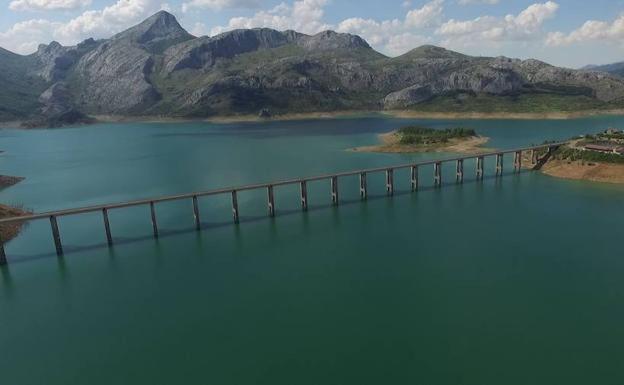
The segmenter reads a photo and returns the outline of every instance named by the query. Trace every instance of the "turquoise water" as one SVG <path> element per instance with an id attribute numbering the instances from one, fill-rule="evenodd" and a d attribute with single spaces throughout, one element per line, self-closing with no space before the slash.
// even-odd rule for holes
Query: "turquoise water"
<path id="1" fill-rule="evenodd" d="M 470 171 L 461 187 L 452 183 L 452 164 L 444 170 L 447 179 L 442 189 L 432 189 L 432 169 L 421 170 L 422 190 L 411 194 L 407 172 L 395 174 L 396 197 L 385 198 L 382 174 L 369 177 L 370 200 L 359 202 L 357 178 L 340 179 L 341 206 L 331 208 L 328 182 L 310 184 L 310 212 L 300 213 L 297 186 L 276 189 L 277 218 L 266 218 L 265 191 L 240 193 L 241 225 L 232 225 L 228 197 L 200 198 L 203 231 L 195 233 L 190 202 L 165 203 L 157 208 L 162 237 L 152 240 L 148 207 L 110 212 L 115 247 L 108 250 L 99 214 L 59 219 L 66 257 L 56 258 L 47 220 L 34 223 L 6 247 L 11 263 L 0 272 L 0 384 L 368 384 L 391 383 L 455 384 L 623 384 L 624 344 L 624 265 L 621 236 L 624 218 L 618 211 L 624 204 L 624 187 L 554 179 L 531 171 L 513 176 L 509 157 L 504 178 L 493 178 L 493 158 L 486 162 L 489 177 L 478 183 Z M 511 148 L 624 125 L 624 118 L 613 117 L 558 121 L 410 121 L 372 117 L 359 119 L 220 125 L 203 123 L 102 125 L 54 130 L 0 130 L 0 174 L 26 176 L 25 182 L 0 192 L 0 202 L 23 205 L 36 212 L 401 163 L 450 154 L 372 154 L 347 152 L 347 148 L 375 143 L 377 134 L 407 123 L 420 123 L 436 127 L 463 125 L 491 138 L 490 147 Z"/>

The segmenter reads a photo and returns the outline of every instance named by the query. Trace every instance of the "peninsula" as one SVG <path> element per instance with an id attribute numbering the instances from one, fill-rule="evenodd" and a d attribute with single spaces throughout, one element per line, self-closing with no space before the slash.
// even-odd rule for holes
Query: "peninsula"
<path id="1" fill-rule="evenodd" d="M 561 147 L 554 152 L 549 160 L 540 168 L 545 174 L 561 178 L 609 183 L 624 184 L 624 132 L 612 128 L 595 135 L 586 135 L 572 140 L 566 145 Z"/>

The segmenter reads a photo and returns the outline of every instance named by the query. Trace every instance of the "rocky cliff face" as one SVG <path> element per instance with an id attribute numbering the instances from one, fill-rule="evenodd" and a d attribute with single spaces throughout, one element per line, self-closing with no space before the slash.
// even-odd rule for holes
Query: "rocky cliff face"
<path id="1" fill-rule="evenodd" d="M 451 95 L 502 97 L 525 95 L 548 95 L 559 98 L 575 97 L 590 102 L 592 107 L 624 104 L 624 79 L 597 71 L 578 71 L 554 67 L 536 60 L 472 57 L 434 46 L 423 46 L 396 58 L 388 58 L 376 52 L 360 37 L 328 31 L 311 36 L 291 31 L 282 32 L 269 29 L 235 30 L 211 37 L 194 37 L 187 33 L 170 13 L 160 12 L 138 25 L 105 40 L 89 39 L 73 47 L 64 47 L 55 42 L 42 46 L 33 55 L 21 56 L 0 49 L 0 79 L 9 85 L 0 90 L 0 119 L 87 114 L 203 116 L 266 112 L 271 114 L 285 112 L 326 111 L 341 109 L 397 109 L 416 108 L 437 98 Z"/>

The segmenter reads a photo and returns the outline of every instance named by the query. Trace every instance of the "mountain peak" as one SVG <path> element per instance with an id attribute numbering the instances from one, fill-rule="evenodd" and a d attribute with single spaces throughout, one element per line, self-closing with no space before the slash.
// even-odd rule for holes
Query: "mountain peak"
<path id="1" fill-rule="evenodd" d="M 313 50 L 324 50 L 347 49 L 353 49 L 362 48 L 371 49 L 370 45 L 363 39 L 359 36 L 345 33 L 340 33 L 328 30 L 316 34 L 312 36 L 305 36 L 302 40 L 302 44 L 305 48 Z"/>
<path id="2" fill-rule="evenodd" d="M 161 10 L 148 18 L 139 24 L 124 31 L 114 36 L 112 40 L 126 40 L 146 46 L 148 49 L 153 50 L 161 51 L 171 45 L 193 38 L 194 37 L 181 27 L 174 15 L 168 12 Z"/>
<path id="3" fill-rule="evenodd" d="M 412 50 L 408 52 L 401 56 L 402 57 L 416 59 L 441 59 L 460 58 L 467 57 L 460 53 L 454 51 L 448 50 L 444 48 L 432 45 L 423 45 Z"/>

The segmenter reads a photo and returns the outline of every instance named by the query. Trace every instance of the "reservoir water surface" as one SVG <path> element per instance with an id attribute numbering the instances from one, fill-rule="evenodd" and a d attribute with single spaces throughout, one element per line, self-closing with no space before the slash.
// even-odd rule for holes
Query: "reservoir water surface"
<path id="1" fill-rule="evenodd" d="M 157 206 L 161 238 L 153 240 L 148 206 L 110 212 L 115 246 L 109 250 L 99 213 L 59 219 L 66 255 L 57 259 L 47 220 L 34 222 L 5 247 L 11 263 L 0 269 L 0 384 L 30 384 L 446 384 L 513 385 L 538 384 L 624 384 L 624 317 L 623 186 L 554 179 L 536 172 L 513 174 L 509 155 L 503 178 L 494 178 L 494 159 L 486 160 L 486 180 L 475 182 L 473 163 L 467 163 L 465 184 L 455 185 L 452 164 L 444 168 L 445 182 L 441 189 L 433 189 L 432 169 L 421 169 L 421 190 L 411 194 L 408 171 L 395 173 L 395 197 L 386 198 L 383 174 L 369 176 L 370 199 L 360 202 L 357 178 L 340 179 L 340 205 L 332 208 L 328 181 L 309 184 L 310 211 L 301 213 L 297 186 L 276 189 L 277 217 L 267 218 L 265 191 L 239 194 L 241 224 L 233 226 L 228 196 L 199 199 L 203 229 L 195 232 L 190 200 Z M 24 182 L 0 192 L 0 201 L 38 212 L 397 164 L 444 157 L 452 154 L 378 154 L 349 152 L 348 148 L 376 143 L 377 135 L 410 123 L 442 128 L 463 125 L 491 138 L 488 148 L 516 148 L 624 125 L 623 117 L 600 117 L 571 120 L 405 120 L 369 117 L 331 120 L 226 124 L 196 123 L 123 123 L 51 130 L 0 129 L 0 174 L 24 176 Z"/>

